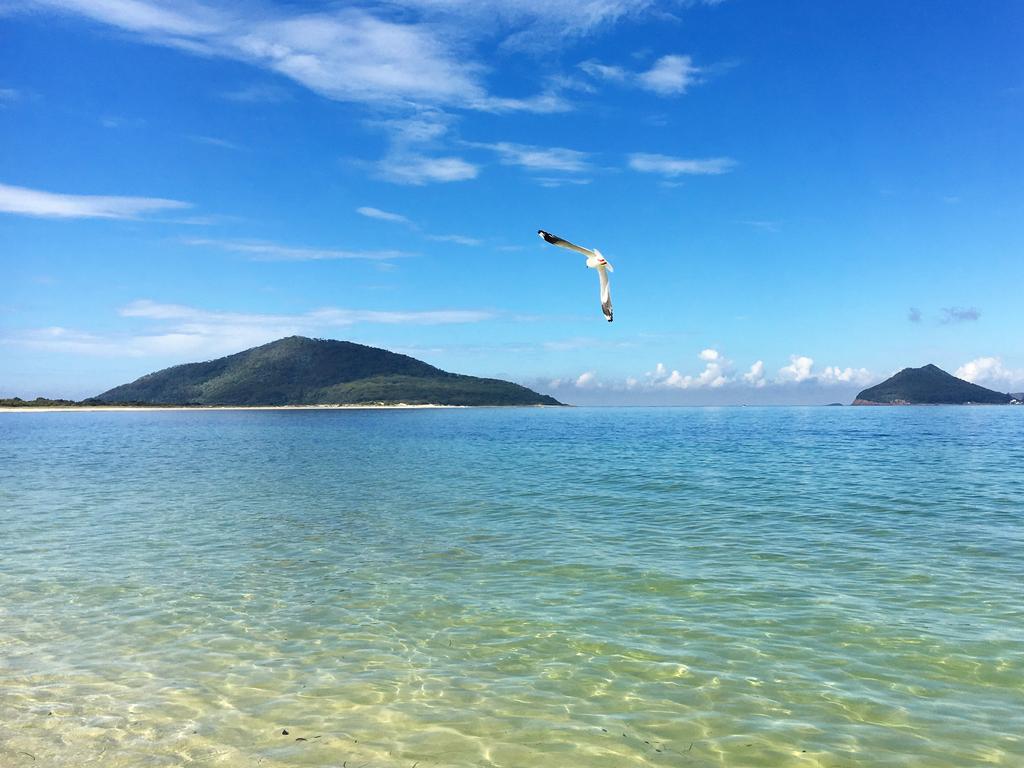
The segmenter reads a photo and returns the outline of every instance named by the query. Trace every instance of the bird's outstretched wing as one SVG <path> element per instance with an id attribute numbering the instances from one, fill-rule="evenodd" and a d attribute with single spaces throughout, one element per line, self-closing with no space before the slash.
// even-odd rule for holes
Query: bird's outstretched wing
<path id="1" fill-rule="evenodd" d="M 602 311 L 608 322 L 613 322 L 613 313 L 612 304 L 610 296 L 610 288 L 608 274 L 608 270 L 603 264 L 597 268 L 600 286 L 600 295 Z"/>
<path id="2" fill-rule="evenodd" d="M 596 253 L 589 249 L 579 246 L 543 230 L 538 230 L 538 235 L 547 242 L 554 245 L 578 252 L 588 257 L 593 257 Z"/>

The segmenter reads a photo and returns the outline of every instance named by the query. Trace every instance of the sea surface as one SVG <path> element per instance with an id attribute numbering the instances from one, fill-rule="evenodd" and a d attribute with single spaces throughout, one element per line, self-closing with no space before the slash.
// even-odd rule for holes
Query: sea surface
<path id="1" fill-rule="evenodd" d="M 340 766 L 344 768 L 725 766 L 953 768 L 1024 765 L 1024 407 L 527 409 L 0 413 L 0 766 Z"/>

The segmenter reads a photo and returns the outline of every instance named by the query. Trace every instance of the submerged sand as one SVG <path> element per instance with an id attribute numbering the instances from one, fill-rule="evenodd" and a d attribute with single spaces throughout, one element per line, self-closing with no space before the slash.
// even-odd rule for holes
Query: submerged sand
<path id="1" fill-rule="evenodd" d="M 57 412 L 106 411 L 125 411 L 129 412 L 150 411 L 193 411 L 258 410 L 320 410 L 353 409 L 357 410 L 374 409 L 408 409 L 467 408 L 472 406 L 429 404 L 409 404 L 400 403 L 387 405 L 379 404 L 325 404 L 269 406 L 120 406 L 114 405 L 92 406 L 40 406 L 0 407 L 0 413 Z"/>

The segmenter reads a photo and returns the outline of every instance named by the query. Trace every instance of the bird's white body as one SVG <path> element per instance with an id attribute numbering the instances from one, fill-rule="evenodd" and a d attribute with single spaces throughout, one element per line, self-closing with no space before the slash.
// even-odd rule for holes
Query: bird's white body
<path id="1" fill-rule="evenodd" d="M 577 245 L 542 230 L 538 230 L 538 235 L 547 242 L 557 246 L 578 252 L 586 256 L 586 266 L 597 270 L 599 278 L 601 306 L 604 314 L 609 323 L 613 321 L 613 314 L 610 296 L 610 289 L 608 273 L 614 271 L 612 266 L 597 249 L 588 249 Z"/>

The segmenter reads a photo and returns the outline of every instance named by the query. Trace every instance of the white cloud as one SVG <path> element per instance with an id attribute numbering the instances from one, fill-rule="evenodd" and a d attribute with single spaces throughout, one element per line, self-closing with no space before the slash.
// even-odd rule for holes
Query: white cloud
<path id="1" fill-rule="evenodd" d="M 869 383 L 873 380 L 873 376 L 869 370 L 865 368 L 857 368 L 855 369 L 850 367 L 842 368 L 831 366 L 827 366 L 821 374 L 817 376 L 818 382 L 824 384 L 853 384 L 864 385 Z"/>
<path id="2" fill-rule="evenodd" d="M 22 94 L 17 89 L 9 88 L 0 88 L 0 108 L 5 103 L 11 103 L 20 100 Z"/>
<path id="3" fill-rule="evenodd" d="M 674 177 L 682 175 L 719 175 L 731 171 L 736 164 L 734 160 L 724 157 L 700 159 L 687 159 L 658 154 L 640 153 L 629 154 L 629 167 L 639 172 L 656 173 L 670 177 Z"/>
<path id="4" fill-rule="evenodd" d="M 762 388 L 766 385 L 765 372 L 765 366 L 763 361 L 759 360 L 752 364 L 748 372 L 743 375 L 743 381 L 747 384 L 755 388 Z"/>
<path id="5" fill-rule="evenodd" d="M 709 362 L 714 362 L 722 359 L 720 354 L 716 349 L 708 348 L 701 351 L 699 354 L 700 359 Z"/>
<path id="6" fill-rule="evenodd" d="M 385 261 L 411 256 L 409 253 L 393 250 L 376 250 L 370 251 L 316 248 L 287 246 L 268 242 L 223 240 L 192 238 L 183 241 L 188 245 L 206 247 L 213 247 L 228 251 L 249 254 L 254 260 L 265 261 L 354 260 Z"/>
<path id="7" fill-rule="evenodd" d="M 989 357 L 977 357 L 961 366 L 955 371 L 955 376 L 970 382 L 985 386 L 1000 386 L 1007 387 L 1024 385 L 1024 370 L 1013 370 L 1005 367 L 1000 357 Z"/>
<path id="8" fill-rule="evenodd" d="M 116 196 L 84 195 L 61 194 L 8 185 L 0 183 L 0 212 L 36 217 L 71 218 L 133 219 L 147 213 L 171 209 L 179 209 L 191 207 L 189 203 L 170 199 Z"/>
<path id="9" fill-rule="evenodd" d="M 411 224 L 410 220 L 406 217 L 402 215 L 367 206 L 356 208 L 356 212 L 365 217 L 388 222 L 399 223 L 407 225 Z"/>
<path id="10" fill-rule="evenodd" d="M 681 374 L 677 369 L 669 372 L 663 363 L 658 363 L 655 370 L 646 374 L 646 379 L 649 385 L 655 387 L 685 389 L 719 388 L 733 381 L 729 373 L 732 364 L 715 349 L 709 348 L 701 351 L 698 357 L 705 362 L 705 369 L 697 376 Z"/>
<path id="11" fill-rule="evenodd" d="M 543 147 L 505 142 L 492 143 L 494 144 L 479 143 L 471 144 L 471 146 L 493 150 L 497 153 L 502 164 L 519 166 L 530 170 L 559 171 L 573 173 L 589 171 L 591 167 L 588 161 L 590 155 L 584 152 L 560 147 Z"/>
<path id="12" fill-rule="evenodd" d="M 819 403 L 852 393 L 876 379 L 866 368 L 828 366 L 819 375 L 814 372 L 812 357 L 792 355 L 788 366 L 784 366 L 773 379 L 766 375 L 767 368 L 763 360 L 757 360 L 744 371 L 736 371 L 733 363 L 718 349 L 709 346 L 696 354 L 704 368 L 696 373 L 684 373 L 659 362 L 654 369 L 641 376 L 629 376 L 615 380 L 599 380 L 589 372 L 580 378 L 560 378 L 542 384 L 553 390 L 564 388 L 569 397 L 574 391 L 589 402 L 615 403 L 626 400 L 637 403 L 720 404 L 738 403 L 783 404 Z M 544 345 L 545 349 L 556 351 L 575 349 L 578 345 L 551 342 Z"/>
<path id="13" fill-rule="evenodd" d="M 662 95 L 684 94 L 688 87 L 696 82 L 700 69 L 694 66 L 691 57 L 686 55 L 666 55 L 657 60 L 651 69 L 638 75 L 637 80 L 640 87 Z"/>
<path id="14" fill-rule="evenodd" d="M 799 383 L 811 379 L 812 375 L 813 359 L 806 356 L 790 355 L 790 365 L 781 368 L 779 372 L 779 377 L 781 381 Z"/>
<path id="15" fill-rule="evenodd" d="M 780 369 L 777 383 L 783 384 L 792 383 L 814 382 L 821 385 L 830 385 L 851 384 L 862 385 L 870 383 L 875 377 L 867 368 L 859 368 L 832 366 L 827 366 L 821 374 L 816 374 L 813 370 L 814 361 L 811 357 L 799 355 L 790 355 L 790 364 Z"/>

